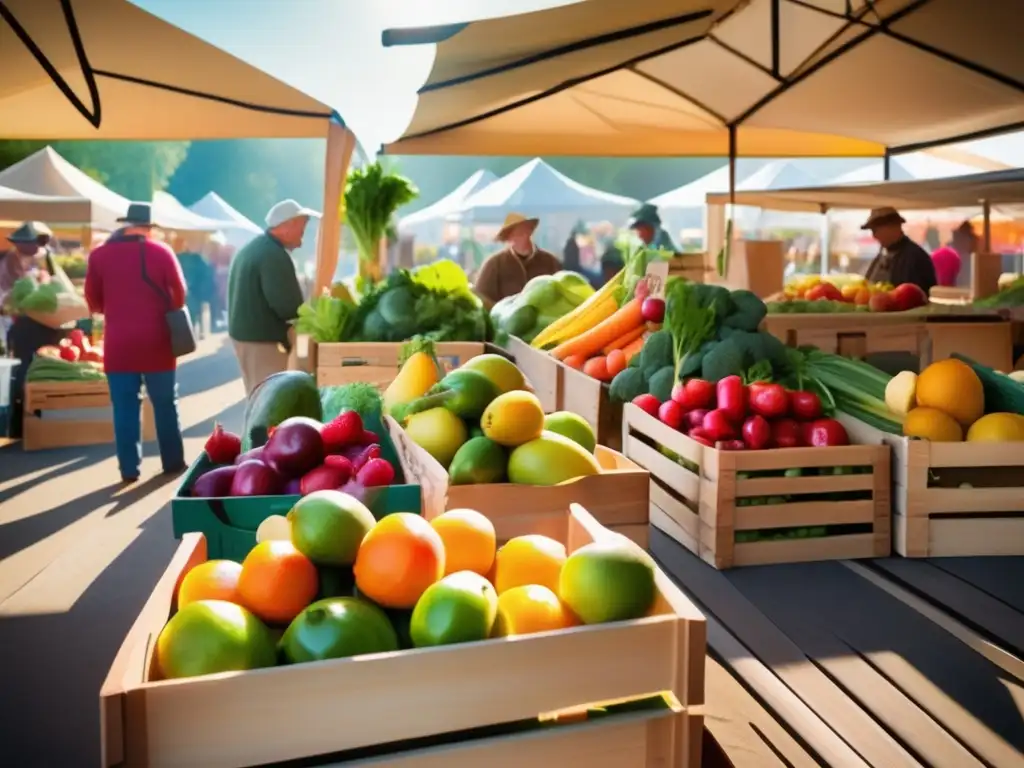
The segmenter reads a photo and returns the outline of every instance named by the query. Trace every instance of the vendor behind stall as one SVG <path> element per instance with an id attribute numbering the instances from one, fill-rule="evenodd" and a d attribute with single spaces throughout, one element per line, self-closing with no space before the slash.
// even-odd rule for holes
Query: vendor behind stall
<path id="1" fill-rule="evenodd" d="M 656 205 L 649 203 L 644 203 L 632 214 L 629 226 L 634 231 L 646 247 L 677 253 L 677 249 L 671 238 L 662 226 L 662 222 Z"/>
<path id="2" fill-rule="evenodd" d="M 552 275 L 562 268 L 556 256 L 535 246 L 532 237 L 539 223 L 539 219 L 526 217 L 517 213 L 509 213 L 495 239 L 506 244 L 505 248 L 489 257 L 482 266 L 476 279 L 475 292 L 489 307 L 506 297 L 519 293 L 531 278 L 541 275 Z"/>
<path id="3" fill-rule="evenodd" d="M 869 266 L 865 275 L 869 282 L 899 284 L 912 283 L 917 285 L 927 294 L 937 283 L 936 269 L 931 258 L 925 250 L 907 237 L 903 230 L 904 219 L 894 207 L 883 207 L 872 210 L 862 229 L 871 231 L 873 238 L 881 245 L 881 250 Z"/>
<path id="4" fill-rule="evenodd" d="M 38 282 L 47 282 L 55 270 L 48 246 L 52 237 L 52 231 L 43 223 L 30 221 L 23 224 L 7 237 L 13 247 L 0 262 L 0 304 L 10 320 L 7 332 L 7 347 L 20 364 L 15 370 L 11 390 L 12 411 L 10 425 L 10 436 L 16 438 L 21 436 L 23 409 L 23 394 L 25 375 L 35 353 L 41 347 L 58 344 L 64 334 L 63 330 L 51 328 L 14 310 L 5 300 L 16 282 L 23 277 L 32 277 Z"/>

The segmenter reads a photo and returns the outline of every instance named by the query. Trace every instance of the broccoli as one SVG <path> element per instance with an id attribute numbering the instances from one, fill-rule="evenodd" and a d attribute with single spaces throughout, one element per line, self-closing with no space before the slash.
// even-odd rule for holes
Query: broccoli
<path id="1" fill-rule="evenodd" d="M 640 369 L 627 367 L 613 378 L 610 386 L 609 395 L 613 400 L 623 402 L 630 402 L 637 396 L 648 393 L 648 381 Z"/>
<path id="2" fill-rule="evenodd" d="M 712 340 L 706 342 L 693 354 L 687 356 L 680 370 L 680 377 L 690 377 L 700 374 L 702 363 L 704 357 L 718 342 Z"/>
<path id="3" fill-rule="evenodd" d="M 742 375 L 747 367 L 745 350 L 741 342 L 733 335 L 715 345 L 702 359 L 702 378 L 715 382 L 732 375 Z"/>
<path id="4" fill-rule="evenodd" d="M 767 309 L 764 303 L 752 292 L 745 290 L 736 290 L 731 293 L 731 300 L 735 310 L 722 322 L 726 326 L 746 331 L 756 331 L 767 313 Z"/>
<path id="5" fill-rule="evenodd" d="M 670 399 L 672 390 L 675 383 L 674 365 L 670 364 L 656 371 L 655 374 L 648 379 L 648 391 L 662 403 Z"/>
<path id="6" fill-rule="evenodd" d="M 691 289 L 696 297 L 697 305 L 703 308 L 714 309 L 716 318 L 723 319 L 733 313 L 733 303 L 729 291 L 724 287 L 708 284 L 694 284 Z"/>
<path id="7" fill-rule="evenodd" d="M 770 366 L 776 379 L 790 367 L 789 349 L 777 338 L 768 333 L 734 330 L 727 338 L 720 342 L 704 356 L 702 363 L 702 377 L 713 382 L 730 375 L 744 375 L 755 365 L 762 361 Z"/>
<path id="8" fill-rule="evenodd" d="M 673 365 L 673 341 L 671 333 L 666 329 L 661 329 L 651 334 L 646 340 L 639 355 L 639 367 L 648 379 L 656 372 L 667 365 Z"/>

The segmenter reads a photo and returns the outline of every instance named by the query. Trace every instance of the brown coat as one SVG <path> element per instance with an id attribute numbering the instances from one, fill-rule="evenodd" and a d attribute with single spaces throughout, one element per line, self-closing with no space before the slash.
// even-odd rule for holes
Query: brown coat
<path id="1" fill-rule="evenodd" d="M 508 247 L 503 250 L 490 256 L 483 264 L 476 278 L 475 288 L 478 295 L 483 299 L 493 304 L 508 296 L 519 293 L 530 279 L 537 276 L 553 274 L 563 268 L 558 259 L 551 253 L 537 248 L 533 254 L 527 257 L 519 256 Z"/>

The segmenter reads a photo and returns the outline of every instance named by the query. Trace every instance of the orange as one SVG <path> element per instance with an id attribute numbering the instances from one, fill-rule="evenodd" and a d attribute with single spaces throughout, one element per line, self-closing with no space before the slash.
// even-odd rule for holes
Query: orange
<path id="1" fill-rule="evenodd" d="M 257 544 L 244 559 L 238 583 L 238 591 L 242 604 L 264 621 L 270 623 L 289 623 L 315 599 L 318 588 L 318 573 L 315 565 L 289 541 L 273 540 Z"/>
<path id="2" fill-rule="evenodd" d="M 567 557 L 566 549 L 563 544 L 543 535 L 532 534 L 513 538 L 498 550 L 496 557 L 494 585 L 499 596 L 513 587 L 531 585 L 542 585 L 557 593 L 561 568 Z"/>
<path id="3" fill-rule="evenodd" d="M 221 600 L 234 603 L 240 603 L 237 589 L 242 567 L 239 563 L 227 560 L 211 560 L 196 565 L 184 577 L 179 587 L 178 596 L 178 606 L 179 610 L 191 603 L 201 600 Z"/>
<path id="4" fill-rule="evenodd" d="M 421 516 L 410 513 L 394 513 L 381 518 L 363 540 L 356 557 L 354 568 L 356 586 L 360 594 L 384 607 L 392 609 L 411 609 L 426 589 L 441 579 L 445 571 L 445 545 L 439 533 Z"/>
<path id="5" fill-rule="evenodd" d="M 564 629 L 577 625 L 579 621 L 550 588 L 537 585 L 526 585 L 510 588 L 498 597 L 497 616 L 492 636 L 503 636 L 522 635 Z"/>
<path id="6" fill-rule="evenodd" d="M 904 436 L 926 439 L 935 442 L 961 442 L 964 438 L 963 431 L 959 423 L 947 414 L 935 408 L 923 407 L 918 407 L 910 410 L 904 418 L 903 431 Z"/>
<path id="7" fill-rule="evenodd" d="M 959 422 L 962 427 L 967 428 L 984 414 L 985 402 L 982 382 L 972 368 L 960 360 L 949 358 L 929 364 L 917 377 L 916 400 L 918 406 L 938 409 Z"/>
<path id="8" fill-rule="evenodd" d="M 494 526 L 488 518 L 475 510 L 467 509 L 454 509 L 446 512 L 431 521 L 431 525 L 440 536 L 444 544 L 445 554 L 445 575 L 466 570 L 485 576 L 490 570 L 494 561 L 496 549 L 496 536 Z"/>
<path id="9" fill-rule="evenodd" d="M 854 297 L 854 303 L 861 306 L 866 306 L 869 304 L 872 293 L 871 289 L 864 287 L 860 287 Z"/>

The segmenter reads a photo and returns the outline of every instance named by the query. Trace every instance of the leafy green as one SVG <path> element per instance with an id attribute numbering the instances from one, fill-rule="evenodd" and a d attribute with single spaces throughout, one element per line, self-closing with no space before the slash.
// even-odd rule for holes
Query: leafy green
<path id="1" fill-rule="evenodd" d="M 627 367 L 613 378 L 609 390 L 609 394 L 612 399 L 619 402 L 630 402 L 637 396 L 648 393 L 648 382 L 641 369 Z"/>
<path id="2" fill-rule="evenodd" d="M 30 311 L 45 313 L 52 313 L 57 311 L 59 305 L 57 296 L 64 291 L 61 286 L 53 281 L 39 285 L 33 290 L 25 295 L 14 305 L 14 309 L 25 312 Z"/>
<path id="3" fill-rule="evenodd" d="M 650 377 L 648 384 L 648 392 L 662 402 L 669 400 L 671 396 L 672 389 L 677 380 L 674 368 L 670 365 L 663 368 Z"/>
<path id="4" fill-rule="evenodd" d="M 365 263 L 376 264 L 379 257 L 379 243 L 385 236 L 392 217 L 399 208 L 413 201 L 420 194 L 414 183 L 405 177 L 385 170 L 379 161 L 351 171 L 348 175 L 344 196 L 345 222 L 350 229 L 356 242 L 360 260 Z"/>
<path id="5" fill-rule="evenodd" d="M 347 323 L 356 308 L 352 302 L 337 298 L 326 293 L 300 305 L 297 318 L 293 322 L 297 334 L 308 335 L 318 343 L 328 343 L 341 341 L 344 336 Z"/>
<path id="6" fill-rule="evenodd" d="M 671 334 L 673 345 L 673 364 L 675 375 L 674 381 L 678 381 L 687 356 L 696 353 L 703 343 L 713 338 L 716 331 L 716 312 L 714 306 L 703 305 L 699 288 L 708 287 L 686 283 L 682 281 L 674 281 L 670 287 L 666 303 L 665 326 Z"/>
<path id="7" fill-rule="evenodd" d="M 713 346 L 704 356 L 702 362 L 702 377 L 710 381 L 716 381 L 731 375 L 739 375 L 748 380 L 778 380 L 788 374 L 792 367 L 790 351 L 780 340 L 768 333 L 743 331 L 734 329 L 727 337 Z"/>
<path id="8" fill-rule="evenodd" d="M 731 293 L 731 299 L 734 309 L 723 321 L 724 325 L 746 331 L 756 331 L 767 314 L 767 309 L 764 302 L 752 292 L 745 290 L 736 290 Z"/>
<path id="9" fill-rule="evenodd" d="M 383 401 L 382 396 L 378 388 L 371 384 L 363 382 L 354 382 L 345 385 L 324 387 L 320 388 L 320 396 L 324 423 L 330 422 L 344 411 L 355 411 L 365 418 L 375 414 L 379 420 L 383 410 Z"/>
<path id="10" fill-rule="evenodd" d="M 672 334 L 664 328 L 650 334 L 643 344 L 640 354 L 636 356 L 639 360 L 639 368 L 648 379 L 662 367 L 674 365 L 673 353 L 673 341 Z"/>

